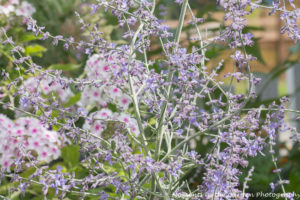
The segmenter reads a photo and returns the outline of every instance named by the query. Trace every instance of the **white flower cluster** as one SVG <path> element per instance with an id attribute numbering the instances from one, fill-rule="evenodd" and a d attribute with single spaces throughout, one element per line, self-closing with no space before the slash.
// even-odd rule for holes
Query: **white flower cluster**
<path id="1" fill-rule="evenodd" d="M 91 131 L 94 134 L 101 136 L 102 132 L 106 130 L 107 128 L 107 122 L 110 121 L 116 121 L 124 123 L 130 132 L 131 132 L 137 137 L 138 137 L 140 133 L 138 128 L 136 119 L 129 115 L 124 113 L 118 114 L 120 113 L 113 113 L 111 110 L 104 108 L 91 114 L 92 121 L 90 123 L 87 119 L 83 125 L 83 129 Z"/>
<path id="2" fill-rule="evenodd" d="M 85 69 L 85 71 L 89 80 L 102 81 L 102 87 L 87 86 L 84 88 L 80 102 L 82 106 L 87 106 L 89 105 L 106 107 L 108 102 L 113 102 L 117 104 L 122 110 L 127 110 L 131 102 L 131 98 L 115 85 L 113 83 L 113 75 L 119 70 L 119 66 L 113 63 L 113 57 L 109 57 L 107 63 L 104 58 L 97 54 L 95 54 L 88 59 Z"/>
<path id="3" fill-rule="evenodd" d="M 68 86 L 65 90 L 57 81 L 53 81 L 48 78 L 49 79 L 42 79 L 40 82 L 37 78 L 31 77 L 24 82 L 24 86 L 28 91 L 30 94 L 34 93 L 39 89 L 43 94 L 48 95 L 52 92 L 56 92 L 57 94 L 58 99 L 64 103 L 68 101 L 70 97 L 74 95 Z"/>
<path id="4" fill-rule="evenodd" d="M 91 131 L 99 136 L 108 128 L 107 126 L 109 121 L 113 121 L 122 122 L 126 125 L 127 129 L 131 132 L 137 137 L 140 133 L 138 128 L 136 119 L 129 115 L 122 112 L 128 109 L 128 107 L 132 101 L 130 96 L 126 94 L 123 90 L 127 91 L 129 89 L 125 87 L 121 89 L 115 84 L 114 79 L 114 75 L 120 70 L 120 66 L 116 65 L 112 56 L 107 59 L 98 54 L 95 54 L 89 58 L 86 65 L 85 70 L 88 80 L 101 81 L 101 87 L 89 86 L 85 87 L 82 93 L 80 103 L 83 107 L 92 106 L 102 107 L 102 109 L 91 114 L 92 122 L 86 120 L 83 129 Z M 106 108 L 108 103 L 113 103 L 117 105 L 121 112 L 122 113 L 114 113 L 110 110 Z"/>
<path id="5" fill-rule="evenodd" d="M 5 4 L 1 5 L 0 6 L 0 14 L 4 14 L 4 15 L 8 16 L 12 13 L 15 13 L 16 15 L 17 16 L 30 17 L 36 10 L 31 4 L 26 1 L 22 1 L 22 3 L 20 3 L 20 0 L 8 0 Z M 0 5 L 2 2 L 3 1 L 0 1 Z"/>
<path id="6" fill-rule="evenodd" d="M 115 64 L 114 65 L 113 56 L 109 57 L 107 61 L 102 56 L 98 54 L 93 54 L 88 60 L 86 64 L 86 68 L 85 69 L 87 73 L 88 78 L 94 80 L 109 80 L 112 78 L 113 72 L 119 70 L 119 66 Z"/>
<path id="7" fill-rule="evenodd" d="M 55 131 L 51 131 L 46 129 L 41 123 L 38 119 L 33 118 L 29 117 L 23 117 L 19 118 L 14 122 L 10 119 L 4 115 L 0 114 L 0 165 L 4 168 L 9 170 L 10 166 L 13 166 L 14 160 L 20 157 L 22 152 L 26 153 L 29 152 L 34 156 L 36 156 L 38 161 L 44 161 L 49 162 L 54 159 L 57 159 L 60 155 L 60 149 L 61 143 L 60 138 Z"/>
<path id="8" fill-rule="evenodd" d="M 69 87 L 68 87 L 64 89 L 63 88 L 57 81 L 53 81 L 48 78 L 49 79 L 45 79 L 39 80 L 39 79 L 35 77 L 31 77 L 24 81 L 23 85 L 20 87 L 25 91 L 19 101 L 19 108 L 26 111 L 30 111 L 33 107 L 30 96 L 37 94 L 38 95 L 42 94 L 47 95 L 51 95 L 57 100 L 63 103 L 67 103 L 70 97 L 74 95 L 70 89 Z M 16 117 L 20 117 L 24 116 L 24 113 L 18 110 L 15 111 Z"/>

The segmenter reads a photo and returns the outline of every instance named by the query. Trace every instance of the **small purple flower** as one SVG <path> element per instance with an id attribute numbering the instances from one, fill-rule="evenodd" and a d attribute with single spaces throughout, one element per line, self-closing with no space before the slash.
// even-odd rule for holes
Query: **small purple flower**
<path id="1" fill-rule="evenodd" d="M 59 35 L 57 37 L 56 35 L 53 39 L 52 43 L 51 44 L 55 46 L 58 44 L 58 41 L 63 39 L 63 36 Z"/>
<path id="2" fill-rule="evenodd" d="M 30 105 L 30 101 L 27 97 L 23 96 L 21 97 L 19 102 L 21 107 L 25 108 L 29 106 Z"/>

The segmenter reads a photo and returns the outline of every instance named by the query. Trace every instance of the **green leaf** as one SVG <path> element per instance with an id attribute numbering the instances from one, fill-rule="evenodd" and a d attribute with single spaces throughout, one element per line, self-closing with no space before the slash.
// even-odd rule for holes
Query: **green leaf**
<path id="1" fill-rule="evenodd" d="M 265 64 L 265 61 L 264 61 L 259 47 L 258 40 L 257 38 L 253 38 L 254 44 L 253 46 L 246 46 L 246 50 L 248 54 L 249 53 L 253 55 L 253 56 L 257 58 L 257 59 L 260 63 Z"/>
<path id="2" fill-rule="evenodd" d="M 155 118 L 152 118 L 150 119 L 148 124 L 151 125 L 155 125 L 156 123 L 156 122 Z"/>
<path id="3" fill-rule="evenodd" d="M 80 68 L 80 65 L 76 64 L 56 64 L 52 65 L 48 68 L 51 69 L 55 70 L 70 71 L 74 71 Z"/>
<path id="4" fill-rule="evenodd" d="M 40 45 L 36 44 L 34 45 L 26 46 L 25 49 L 25 54 L 28 55 L 33 56 L 42 57 L 44 52 L 45 52 L 48 50 L 44 47 Z"/>
<path id="5" fill-rule="evenodd" d="M 39 36 L 36 36 L 32 33 L 22 33 L 20 37 L 20 42 L 27 42 L 32 41 L 37 39 L 41 39 L 43 37 Z"/>
<path id="6" fill-rule="evenodd" d="M 78 93 L 73 96 L 71 97 L 70 98 L 66 104 L 63 106 L 68 107 L 69 107 L 76 104 L 81 98 L 81 93 Z"/>
<path id="7" fill-rule="evenodd" d="M 35 172 L 37 170 L 33 167 L 29 168 L 26 169 L 26 170 L 21 173 L 22 177 L 27 178 Z"/>
<path id="8" fill-rule="evenodd" d="M 113 139 L 111 142 L 111 148 L 113 151 L 114 152 L 117 146 L 116 147 L 116 143 Z"/>
<path id="9" fill-rule="evenodd" d="M 81 91 L 76 88 L 74 83 L 71 83 L 70 86 L 71 91 L 75 94 L 80 93 L 80 92 Z"/>
<path id="10" fill-rule="evenodd" d="M 77 145 L 69 145 L 71 146 L 67 146 L 62 149 L 62 152 L 61 156 L 66 164 L 70 166 L 70 168 L 76 167 L 76 166 L 79 162 L 80 154 L 79 149 L 80 151 L 80 147 Z"/>

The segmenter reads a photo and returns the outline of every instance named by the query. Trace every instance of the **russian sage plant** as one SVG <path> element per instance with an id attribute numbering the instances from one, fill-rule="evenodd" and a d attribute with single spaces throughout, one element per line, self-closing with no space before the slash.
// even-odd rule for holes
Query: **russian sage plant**
<path id="1" fill-rule="evenodd" d="M 248 199 L 247 190 L 254 168 L 249 165 L 249 157 L 271 155 L 278 182 L 270 183 L 271 189 L 280 188 L 286 199 L 293 199 L 293 195 L 286 194 L 285 187 L 288 181 L 282 179 L 275 152 L 278 134 L 284 131 L 291 131 L 294 141 L 299 141 L 300 137 L 294 128 L 287 126 L 284 118 L 287 98 L 282 98 L 278 104 L 272 103 L 268 107 L 262 106 L 250 107 L 246 105 L 255 97 L 255 87 L 260 81 L 251 72 L 252 61 L 257 58 L 247 53 L 246 47 L 253 45 L 253 35 L 245 31 L 247 24 L 247 16 L 257 9 L 268 9 L 270 14 L 279 13 L 283 22 L 282 33 L 287 35 L 297 43 L 300 38 L 298 24 L 300 11 L 294 4 L 293 0 L 275 0 L 268 6 L 259 1 L 245 0 L 218 0 L 216 5 L 223 9 L 227 26 L 220 29 L 219 35 L 209 39 L 203 37 L 198 25 L 206 20 L 195 17 L 188 0 L 177 0 L 173 3 L 180 5 L 181 9 L 176 30 L 173 34 L 160 18 L 154 14 L 157 8 L 156 1 L 120 0 L 96 0 L 91 6 L 91 16 L 96 12 L 110 12 L 117 20 L 126 43 L 114 43 L 103 38 L 97 27 L 93 27 L 86 41 L 76 41 L 73 37 L 53 36 L 29 16 L 35 11 L 34 7 L 26 14 L 20 14 L 26 2 L 22 3 L 15 14 L 24 16 L 27 30 L 32 32 L 42 40 L 50 40 L 54 46 L 62 44 L 65 49 L 73 48 L 88 55 L 83 72 L 79 77 L 64 76 L 61 70 L 48 69 L 33 62 L 32 58 L 24 53 L 24 48 L 16 44 L 7 32 L 9 27 L 2 28 L 2 45 L 10 49 L 10 54 L 17 76 L 10 76 L 9 69 L 4 69 L 1 73 L 1 97 L 0 102 L 2 109 L 14 111 L 14 119 L 0 114 L 0 159 L 1 173 L 0 180 L 13 182 L 9 191 L 18 191 L 25 195 L 34 187 L 40 188 L 45 199 L 51 194 L 60 198 L 89 199 Z M 211 70 L 207 66 L 206 49 L 216 44 L 222 44 L 232 51 L 230 58 L 234 60 L 234 71 L 225 75 L 230 81 L 230 85 L 226 86 L 216 78 L 223 62 L 220 62 L 217 69 Z M 193 19 L 189 22 L 197 33 L 195 46 L 188 49 L 181 44 L 183 27 L 187 14 Z M 202 154 L 190 148 L 190 142 L 197 138 L 208 138 L 207 150 Z M 248 80 L 248 88 L 246 94 L 234 94 L 232 86 L 234 80 Z M 156 40 L 160 43 L 161 53 L 160 59 L 151 59 L 148 54 Z M 187 176 L 193 169 L 202 181 L 195 187 L 191 189 Z M 72 165 L 72 151 L 79 154 L 79 163 Z M 83 30 L 90 26 L 76 13 Z M 241 179 L 243 168 L 249 168 L 245 179 Z M 17 5 L 20 1 L 8 1 L 7 6 Z M 74 147 L 69 155 L 65 148 L 70 146 Z M 71 160 L 69 166 L 63 162 L 61 158 Z M 3 12 L 9 13 L 2 5 Z"/>

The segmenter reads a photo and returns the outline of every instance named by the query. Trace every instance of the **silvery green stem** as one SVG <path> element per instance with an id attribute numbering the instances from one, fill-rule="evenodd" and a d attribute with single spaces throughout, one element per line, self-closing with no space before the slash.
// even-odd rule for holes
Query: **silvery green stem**
<path id="1" fill-rule="evenodd" d="M 282 178 L 279 172 L 277 171 L 278 169 L 277 162 L 276 164 L 275 158 L 273 154 L 271 154 L 272 160 L 273 163 L 276 171 L 276 173 L 278 177 L 282 192 L 283 192 L 285 200 L 287 200 L 287 197 L 285 188 L 283 184 Z M 271 143 L 270 146 L 270 151 L 273 151 L 273 147 Z"/>
<path id="2" fill-rule="evenodd" d="M 171 94 L 172 86 L 171 83 L 167 88 L 167 101 L 164 102 L 162 106 L 162 110 L 159 119 L 157 135 L 157 140 L 155 154 L 155 158 L 156 160 L 159 159 L 160 149 L 162 141 L 163 135 L 163 130 L 165 119 L 165 117 L 167 105 L 171 98 Z M 179 43 L 181 33 L 183 25 L 185 15 L 188 3 L 188 0 L 184 0 L 183 4 L 181 8 L 181 12 L 180 14 L 178 27 L 177 27 L 175 36 L 174 41 L 177 43 Z M 170 65 L 168 67 L 168 73 L 167 82 L 169 83 L 172 81 L 173 77 L 173 72 Z"/>
<path id="3" fill-rule="evenodd" d="M 166 98 L 167 96 L 167 101 L 164 102 L 162 106 L 162 110 L 159 119 L 157 135 L 156 144 L 155 155 L 155 159 L 158 160 L 159 159 L 161 144 L 162 144 L 164 128 L 165 117 L 167 105 L 171 98 L 171 94 L 172 86 L 171 83 L 167 88 L 167 93 Z M 176 32 L 174 40 L 177 43 L 179 43 L 181 33 L 185 16 L 188 3 L 188 0 L 184 0 L 181 10 L 179 18 L 179 22 Z M 173 77 L 173 73 L 171 69 L 171 67 L 169 64 L 168 69 L 168 73 L 167 82 L 169 83 L 172 81 Z M 152 178 L 152 183 L 151 190 L 154 191 L 155 191 L 156 185 L 155 187 L 155 183 Z"/>

